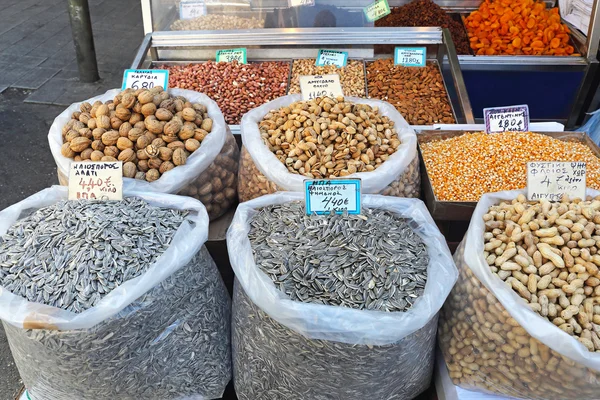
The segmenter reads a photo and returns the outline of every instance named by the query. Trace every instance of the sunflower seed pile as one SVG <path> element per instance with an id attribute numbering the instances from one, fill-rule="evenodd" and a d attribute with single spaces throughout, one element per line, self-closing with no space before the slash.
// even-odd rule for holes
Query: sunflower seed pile
<path id="1" fill-rule="evenodd" d="M 293 202 L 280 205 L 273 205 L 260 209 L 250 222 L 251 229 L 249 235 L 256 264 L 267 274 L 281 291 L 286 293 L 292 300 L 341 306 L 353 308 L 394 312 L 409 310 L 416 299 L 422 295 L 426 284 L 429 259 L 424 242 L 411 226 L 414 222 L 384 210 L 363 208 L 363 215 L 347 215 L 306 216 L 303 203 Z"/>
<path id="2" fill-rule="evenodd" d="M 249 299 L 237 282 L 234 289 L 232 337 L 235 388 L 239 400 L 321 400 L 372 399 L 401 400 L 412 399 L 429 387 L 433 368 L 437 321 L 437 315 L 422 328 L 391 345 L 379 346 L 356 345 L 333 341 L 309 339 L 272 319 Z M 338 328 L 331 326 L 332 332 Z"/>
<path id="3" fill-rule="evenodd" d="M 35 329 L 27 330 L 4 324 L 10 346 L 21 376 L 32 400 L 131 400 L 135 399 L 162 400 L 188 398 L 219 399 L 231 377 L 230 323 L 231 311 L 230 299 L 216 266 L 204 246 L 187 266 L 183 267 L 114 316 L 87 330 L 56 331 Z"/>
<path id="4" fill-rule="evenodd" d="M 124 282 L 143 274 L 169 246 L 173 236 L 186 217 L 188 212 L 152 206 L 139 198 L 127 198 L 122 201 L 101 202 L 83 201 L 62 201 L 40 209 L 16 222 L 0 240 L 0 286 L 16 295 L 24 297 L 29 301 L 41 303 L 78 313 L 94 306 L 107 294 Z"/>

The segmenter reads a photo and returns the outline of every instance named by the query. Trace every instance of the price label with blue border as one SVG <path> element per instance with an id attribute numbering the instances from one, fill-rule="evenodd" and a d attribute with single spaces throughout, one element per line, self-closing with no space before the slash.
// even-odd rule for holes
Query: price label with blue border
<path id="1" fill-rule="evenodd" d="M 342 214 L 346 211 L 350 214 L 360 214 L 361 210 L 361 179 L 351 179 L 337 178 L 330 180 L 326 179 L 322 180 L 305 180 L 305 194 L 306 214 L 311 215 L 315 214 L 320 215 L 330 214 L 333 211 L 338 214 Z"/>
<path id="2" fill-rule="evenodd" d="M 395 47 L 394 58 L 394 65 L 401 65 L 407 67 L 424 67 L 426 64 L 426 52 L 427 52 L 425 47 Z"/>
<path id="3" fill-rule="evenodd" d="M 491 108 L 486 108 L 483 110 L 486 133 L 495 133 L 512 131 L 519 132 L 525 132 L 529 131 L 529 125 L 530 121 L 528 105 L 516 105 L 512 106 Z"/>
<path id="4" fill-rule="evenodd" d="M 242 64 L 247 64 L 247 52 L 246 48 L 236 48 L 234 49 L 230 49 L 218 50 L 216 53 L 216 62 L 231 62 L 236 61 Z"/>
<path id="5" fill-rule="evenodd" d="M 128 88 L 131 88 L 135 90 L 140 89 L 150 89 L 156 86 L 162 86 L 164 90 L 168 89 L 169 74 L 168 70 L 146 70 L 128 69 L 124 71 L 122 87 L 121 89 L 124 90 Z"/>
<path id="6" fill-rule="evenodd" d="M 199 17 L 206 14 L 206 7 L 204 1 L 181 1 L 179 8 L 180 19 L 184 20 L 187 19 L 191 19 Z"/>
<path id="7" fill-rule="evenodd" d="M 317 56 L 315 65 L 318 66 L 334 65 L 338 67 L 346 67 L 348 58 L 348 53 L 341 51 L 324 49 L 320 49 Z"/>

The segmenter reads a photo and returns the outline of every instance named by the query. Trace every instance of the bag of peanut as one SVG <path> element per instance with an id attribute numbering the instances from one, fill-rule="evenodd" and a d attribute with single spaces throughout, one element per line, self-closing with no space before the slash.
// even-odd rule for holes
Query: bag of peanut
<path id="1" fill-rule="evenodd" d="M 587 190 L 588 201 L 527 202 L 523 191 L 508 191 L 483 195 L 475 210 L 468 230 L 454 257 L 459 273 L 459 278 L 440 314 L 439 341 L 450 376 L 455 384 L 467 389 L 526 399 L 565 400 L 598 399 L 600 387 L 600 307 L 597 301 L 600 297 L 600 257 L 597 253 L 600 246 L 600 192 Z"/>
<path id="2" fill-rule="evenodd" d="M 197 198 L 204 204 L 211 220 L 217 218 L 230 208 L 237 199 L 236 193 L 239 150 L 217 104 L 205 95 L 194 91 L 178 89 L 163 91 L 160 86 L 149 90 L 112 90 L 83 102 L 72 104 L 54 120 L 48 135 L 49 145 L 58 169 L 59 184 L 67 185 L 71 161 L 123 161 L 124 190 L 148 191 L 186 195 Z"/>
<path id="3" fill-rule="evenodd" d="M 240 202 L 278 191 L 302 191 L 305 179 L 326 179 L 334 177 L 360 178 L 362 182 L 362 192 L 401 197 L 419 197 L 420 189 L 419 161 L 416 147 L 417 141 L 415 132 L 393 106 L 383 101 L 349 97 L 342 99 L 321 98 L 305 102 L 301 101 L 301 95 L 288 95 L 269 102 L 245 114 L 241 123 L 241 132 L 243 144 L 239 173 L 238 190 Z"/>

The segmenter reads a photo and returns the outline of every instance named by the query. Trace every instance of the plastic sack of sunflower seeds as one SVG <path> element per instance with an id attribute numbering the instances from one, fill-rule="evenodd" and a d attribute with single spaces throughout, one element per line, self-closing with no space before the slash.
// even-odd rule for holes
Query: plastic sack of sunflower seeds
<path id="1" fill-rule="evenodd" d="M 304 216 L 303 194 L 280 192 L 240 204 L 227 235 L 227 243 L 231 263 L 236 275 L 232 315 L 232 340 L 235 389 L 239 399 L 407 399 L 415 397 L 429 386 L 433 367 L 438 312 L 458 275 L 445 241 L 421 200 L 372 195 L 362 196 L 362 215 Z"/>
<path id="2" fill-rule="evenodd" d="M 214 262 L 203 244 L 208 236 L 208 216 L 203 205 L 193 198 L 157 193 L 126 192 L 122 202 L 67 201 L 67 188 L 55 186 L 38 193 L 0 212 L 0 314 L 17 367 L 32 400 L 113 399 L 210 399 L 220 397 L 231 377 L 230 344 L 230 299 Z"/>
<path id="3" fill-rule="evenodd" d="M 254 109 L 245 114 L 241 122 L 241 133 L 243 144 L 240 159 L 238 181 L 238 195 L 241 202 L 278 191 L 303 192 L 304 179 L 311 178 L 314 169 L 322 169 L 323 179 L 333 176 L 362 179 L 362 193 L 375 193 L 390 196 L 418 198 L 420 191 L 420 180 L 416 133 L 397 110 L 389 103 L 380 100 L 346 97 L 344 101 L 352 103 L 353 110 L 340 110 L 338 125 L 331 125 L 329 121 L 334 109 L 329 113 L 324 110 L 316 111 L 312 108 L 305 110 L 290 110 L 289 106 L 303 99 L 300 94 L 281 97 Z M 297 120 L 304 118 L 303 125 L 286 127 L 278 125 L 288 118 L 281 115 L 299 112 Z M 318 143 L 318 147 L 297 153 L 310 140 L 314 140 L 311 145 Z M 369 110 L 370 116 L 365 115 L 362 123 L 356 123 L 356 115 Z M 326 129 L 314 131 L 313 126 L 320 123 Z M 356 135 L 351 136 L 348 132 L 355 126 Z M 382 118 L 381 122 L 373 123 L 371 118 Z M 302 164 L 299 170 L 291 167 L 296 163 Z M 391 125 L 384 127 L 383 118 Z M 289 149 L 293 149 L 296 155 L 290 155 Z M 346 129 L 341 120 L 350 125 Z"/>

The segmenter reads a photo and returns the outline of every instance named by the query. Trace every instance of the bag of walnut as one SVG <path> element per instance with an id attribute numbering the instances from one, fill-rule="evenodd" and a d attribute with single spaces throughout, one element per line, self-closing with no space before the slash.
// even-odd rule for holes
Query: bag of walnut
<path id="1" fill-rule="evenodd" d="M 360 178 L 362 182 L 362 192 L 401 197 L 419 197 L 420 189 L 419 161 L 416 147 L 417 141 L 415 132 L 393 106 L 384 101 L 347 97 L 342 102 L 329 98 L 320 98 L 316 101 L 302 102 L 302 95 L 288 95 L 269 102 L 245 114 L 241 122 L 242 148 L 239 173 L 238 190 L 240 202 L 278 191 L 303 191 L 305 178 L 324 179 L 335 177 Z"/>
<path id="2" fill-rule="evenodd" d="M 467 389 L 526 399 L 563 400 L 599 399 L 600 385 L 600 307 L 598 303 L 600 291 L 600 258 L 597 254 L 600 229 L 600 196 L 590 201 L 588 196 L 598 196 L 600 192 L 587 190 L 588 202 L 526 202 L 525 191 L 508 191 L 483 195 L 475 210 L 468 230 L 454 257 L 459 273 L 459 278 L 440 314 L 439 341 L 450 376 L 455 384 Z"/>
<path id="3" fill-rule="evenodd" d="M 49 144 L 58 170 L 59 184 L 67 185 L 71 161 L 124 161 L 124 190 L 148 191 L 186 195 L 200 200 L 206 208 L 211 220 L 217 218 L 230 208 L 237 199 L 236 193 L 239 150 L 217 104 L 205 95 L 194 91 L 178 89 L 163 91 L 160 86 L 149 90 L 128 91 L 112 90 L 84 102 L 72 104 L 54 120 L 48 135 Z"/>

